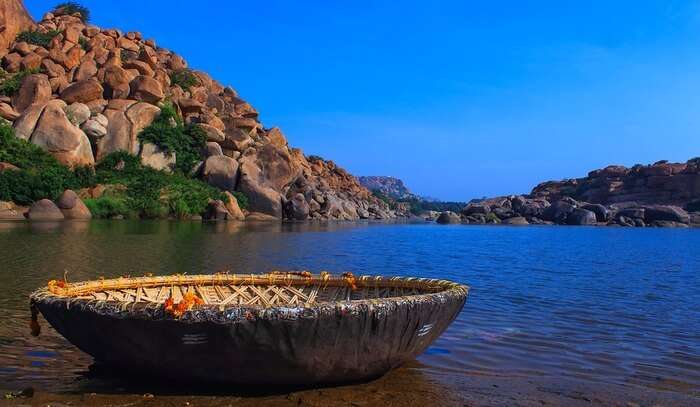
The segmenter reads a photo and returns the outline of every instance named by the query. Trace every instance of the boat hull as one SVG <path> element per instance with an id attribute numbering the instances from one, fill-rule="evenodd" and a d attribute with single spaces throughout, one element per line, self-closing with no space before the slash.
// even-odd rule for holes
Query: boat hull
<path id="1" fill-rule="evenodd" d="M 449 325 L 461 311 L 467 296 L 467 289 L 410 297 L 378 301 L 367 300 L 341 302 L 310 307 L 274 308 L 241 307 L 223 312 L 212 310 L 193 311 L 181 319 L 168 318 L 159 308 L 135 307 L 127 310 L 58 298 L 35 300 L 34 305 L 54 328 L 72 343 L 100 363 L 142 374 L 177 380 L 248 385 L 303 385 L 360 381 L 375 378 L 422 353 Z"/>

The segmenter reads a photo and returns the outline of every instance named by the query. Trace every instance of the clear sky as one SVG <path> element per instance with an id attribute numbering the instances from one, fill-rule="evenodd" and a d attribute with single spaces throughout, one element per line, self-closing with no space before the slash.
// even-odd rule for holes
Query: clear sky
<path id="1" fill-rule="evenodd" d="M 138 31 L 184 56 L 195 69 L 205 70 L 218 80 L 233 87 L 261 112 L 261 119 L 267 127 L 280 126 L 293 146 L 335 161 L 357 175 L 388 175 L 400 177 L 417 193 L 449 200 L 467 200 L 476 197 L 528 192 L 539 181 L 584 176 L 589 170 L 612 164 L 648 163 L 663 159 L 680 162 L 700 155 L 700 4 L 696 1 L 359 1 L 284 1 L 84 0 L 96 25 Z M 24 0 L 36 19 L 55 4 L 42 0 Z"/>

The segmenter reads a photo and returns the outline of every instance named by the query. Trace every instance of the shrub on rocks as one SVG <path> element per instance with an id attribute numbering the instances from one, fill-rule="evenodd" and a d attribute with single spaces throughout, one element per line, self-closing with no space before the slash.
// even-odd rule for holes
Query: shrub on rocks
<path id="1" fill-rule="evenodd" d="M 196 163 L 201 160 L 201 151 L 206 147 L 206 133 L 196 124 L 184 124 L 172 104 L 166 104 L 162 106 L 159 116 L 148 126 L 141 131 L 138 136 L 140 141 L 153 143 L 160 148 L 164 152 L 176 154 L 176 170 L 183 174 L 189 174 Z"/>
<path id="2" fill-rule="evenodd" d="M 81 18 L 83 22 L 89 21 L 90 15 L 90 10 L 84 6 L 76 2 L 62 2 L 57 5 L 53 10 L 54 14 L 59 15 L 59 14 L 72 15 L 79 12 Z"/>
<path id="3" fill-rule="evenodd" d="M 61 33 L 57 30 L 51 30 L 46 32 L 32 31 L 24 31 L 19 33 L 16 38 L 15 42 L 25 42 L 29 44 L 40 46 L 47 49 L 50 47 L 52 39 Z"/>
<path id="4" fill-rule="evenodd" d="M 5 72 L 0 70 L 0 95 L 10 96 L 14 96 L 19 90 L 21 86 L 23 81 L 27 76 L 38 73 L 42 70 L 38 69 L 26 69 L 18 72 L 14 74 L 9 74 Z"/>
<path id="5" fill-rule="evenodd" d="M 24 140 L 15 137 L 13 129 L 6 123 L 0 123 L 0 162 L 6 162 L 18 167 L 18 170 L 10 171 L 3 171 L 0 175 L 0 201 L 11 201 L 23 205 L 27 205 L 44 198 L 54 200 L 67 189 L 79 188 L 84 184 L 92 182 L 94 174 L 89 167 L 77 167 L 73 170 L 60 164 L 55 158 L 38 146 Z"/>
<path id="6" fill-rule="evenodd" d="M 187 69 L 180 70 L 174 71 L 169 74 L 172 86 L 178 85 L 185 91 L 189 91 L 191 87 L 198 86 L 200 82 L 198 78 L 191 70 Z"/>
<path id="7" fill-rule="evenodd" d="M 126 199 L 106 196 L 98 198 L 88 198 L 83 201 L 90 211 L 93 218 L 100 219 L 108 219 L 120 216 L 121 217 L 130 217 L 131 213 L 126 203 Z"/>
<path id="8" fill-rule="evenodd" d="M 218 190 L 199 180 L 189 178 L 183 174 L 170 174 L 143 166 L 138 158 L 125 152 L 117 152 L 107 156 L 97 165 L 96 174 L 96 182 L 104 184 L 123 184 L 126 188 L 126 192 L 121 198 L 132 216 L 138 216 L 146 218 L 161 218 L 171 214 L 180 218 L 201 214 L 206 211 L 208 202 L 213 199 L 222 199 L 223 194 Z"/>

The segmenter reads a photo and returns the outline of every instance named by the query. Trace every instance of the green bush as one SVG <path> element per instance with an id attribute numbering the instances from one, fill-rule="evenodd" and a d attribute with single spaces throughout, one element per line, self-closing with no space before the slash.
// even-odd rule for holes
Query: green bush
<path id="1" fill-rule="evenodd" d="M 127 62 L 136 58 L 135 52 L 124 49 L 122 49 L 120 53 L 120 58 L 122 63 L 123 63 Z"/>
<path id="2" fill-rule="evenodd" d="M 104 196 L 96 199 L 85 199 L 84 202 L 92 214 L 93 218 L 100 219 L 107 219 L 119 216 L 130 217 L 131 213 L 124 199 L 115 197 Z"/>
<path id="3" fill-rule="evenodd" d="M 0 162 L 7 162 L 17 166 L 20 170 L 10 170 L 0 173 L 0 201 L 13 201 L 19 204 L 26 205 L 40 199 L 46 198 L 54 200 L 66 189 L 75 189 L 94 182 L 95 175 L 90 167 L 79 167 L 72 171 L 58 162 L 54 157 L 37 146 L 19 138 L 15 137 L 12 127 L 7 123 L 0 123 Z"/>
<path id="4" fill-rule="evenodd" d="M 41 70 L 37 68 L 38 69 L 23 70 L 14 74 L 10 75 L 5 73 L 1 79 L 0 77 L 0 94 L 7 96 L 13 96 L 18 92 L 25 77 L 29 75 L 41 72 Z"/>
<path id="5" fill-rule="evenodd" d="M 17 166 L 19 170 L 7 170 L 0 173 L 0 201 L 13 201 L 22 205 L 27 205 L 37 200 L 47 198 L 55 201 L 66 188 L 76 190 L 98 184 L 120 184 L 125 186 L 126 191 L 114 196 L 107 196 L 97 199 L 85 201 L 95 218 L 107 218 L 117 215 L 151 218 L 161 218 L 173 214 L 179 217 L 201 214 L 206 210 L 209 200 L 225 198 L 222 192 L 200 180 L 193 179 L 182 173 L 169 174 L 142 165 L 139 158 L 126 152 L 116 152 L 108 155 L 93 168 L 89 167 L 77 167 L 72 170 L 62 165 L 48 153 L 37 146 L 15 136 L 12 127 L 4 121 L 0 125 L 0 162 L 7 162 Z M 248 204 L 243 194 L 236 194 L 241 206 Z"/>
<path id="6" fill-rule="evenodd" d="M 30 44 L 36 45 L 48 49 L 50 46 L 52 39 L 61 33 L 57 30 L 51 30 L 44 33 L 37 31 L 23 31 L 19 33 L 16 37 L 15 42 L 26 42 Z"/>
<path id="7" fill-rule="evenodd" d="M 57 5 L 54 9 L 55 12 L 60 10 L 64 13 L 70 15 L 77 13 L 80 13 L 81 19 L 85 22 L 89 21 L 90 15 L 90 10 L 78 3 L 74 2 L 64 2 Z"/>
<path id="8" fill-rule="evenodd" d="M 163 106 L 159 115 L 150 125 L 142 130 L 138 136 L 141 141 L 153 143 L 163 151 L 176 154 L 176 170 L 183 174 L 189 174 L 195 165 L 201 158 L 201 152 L 206 144 L 206 134 L 201 127 L 196 124 L 192 124 L 184 125 L 172 104 L 167 103 Z"/>
<path id="9" fill-rule="evenodd" d="M 221 191 L 202 182 L 193 180 L 180 175 L 174 175 L 170 182 L 163 190 L 163 195 L 168 205 L 170 212 L 181 218 L 189 215 L 202 214 L 206 209 L 210 199 L 223 199 L 223 195 Z"/>
<path id="10" fill-rule="evenodd" d="M 130 210 L 142 217 L 151 218 L 164 217 L 171 213 L 180 218 L 190 215 L 202 214 L 206 209 L 210 199 L 223 199 L 222 192 L 200 180 L 190 178 L 180 173 L 170 174 L 143 166 L 137 157 L 124 152 L 116 152 L 107 156 L 97 165 L 96 174 L 97 183 L 110 184 L 122 184 L 127 187 L 126 196 L 126 203 Z"/>
<path id="11" fill-rule="evenodd" d="M 198 86 L 200 82 L 198 78 L 191 70 L 187 69 L 181 69 L 183 70 L 174 71 L 170 73 L 171 85 L 177 85 L 185 91 L 189 91 L 190 88 L 194 86 Z"/>
<path id="12" fill-rule="evenodd" d="M 90 50 L 90 41 L 85 37 L 81 36 L 79 39 L 79 44 L 83 50 L 88 51 Z"/>

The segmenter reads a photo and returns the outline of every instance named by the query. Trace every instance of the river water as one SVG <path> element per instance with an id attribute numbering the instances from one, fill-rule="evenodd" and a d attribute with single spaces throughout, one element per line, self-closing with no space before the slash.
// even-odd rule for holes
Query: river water
<path id="1" fill-rule="evenodd" d="M 341 223 L 320 224 L 212 224 L 177 222 L 96 221 L 88 223 L 0 223 L 0 388 L 31 386 L 48 392 L 75 391 L 94 380 L 88 372 L 92 361 L 42 322 L 43 334 L 36 339 L 28 334 L 28 293 L 52 279 L 62 278 L 66 270 L 71 281 L 128 275 L 187 273 L 210 273 L 222 270 L 245 273 L 288 269 L 427 277 L 451 279 L 473 287 L 465 308 L 450 328 L 416 363 L 417 369 L 436 376 L 500 375 L 563 379 L 590 384 L 603 383 L 678 393 L 700 401 L 700 230 L 584 227 L 516 227 L 409 224 Z"/>

